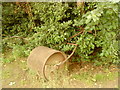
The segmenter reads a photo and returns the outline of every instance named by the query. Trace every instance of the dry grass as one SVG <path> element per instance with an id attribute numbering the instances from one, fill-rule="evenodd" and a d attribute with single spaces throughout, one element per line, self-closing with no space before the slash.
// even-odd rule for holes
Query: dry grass
<path id="1" fill-rule="evenodd" d="M 118 80 L 117 71 L 114 71 L 114 68 L 108 69 L 103 68 L 101 71 L 98 69 L 96 69 L 96 68 L 90 70 L 90 69 L 91 66 L 87 64 L 90 67 L 84 68 L 86 67 L 80 68 L 80 67 L 76 65 L 78 68 L 71 69 L 73 70 L 71 71 L 67 70 L 67 68 L 65 69 L 67 73 L 68 74 L 64 73 L 63 75 L 63 72 L 59 74 L 56 73 L 52 78 L 50 76 L 49 81 L 45 81 L 43 78 L 39 78 L 36 72 L 35 72 L 30 69 L 29 71 L 26 63 L 26 59 L 25 58 L 23 59 L 19 59 L 13 62 L 4 64 L 3 67 L 3 74 L 2 72 L 3 78 L 3 86 L 1 87 L 8 88 L 99 88 L 97 87 L 104 88 L 117 88 L 118 86 Z M 96 73 L 95 69 L 98 71 Z"/>

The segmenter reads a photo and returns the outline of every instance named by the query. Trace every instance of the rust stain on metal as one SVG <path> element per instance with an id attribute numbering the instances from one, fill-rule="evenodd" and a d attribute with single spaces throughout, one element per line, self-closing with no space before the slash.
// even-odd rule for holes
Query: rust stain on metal
<path id="1" fill-rule="evenodd" d="M 35 47 L 37 48 L 33 49 L 28 58 L 27 61 L 28 66 L 32 69 L 38 72 L 39 72 L 40 76 L 44 76 L 46 79 L 51 75 L 53 71 L 51 70 L 55 70 L 55 66 L 53 66 L 65 60 L 67 57 L 63 52 L 56 50 L 43 46 L 38 46 L 40 47 Z M 65 65 L 60 65 L 58 69 L 62 69 L 64 66 Z"/>

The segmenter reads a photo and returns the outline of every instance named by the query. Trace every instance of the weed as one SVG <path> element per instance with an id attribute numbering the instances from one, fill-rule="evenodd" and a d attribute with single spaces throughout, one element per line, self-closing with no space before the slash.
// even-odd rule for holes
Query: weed
<path id="1" fill-rule="evenodd" d="M 44 79 L 41 79 L 41 83 L 40 84 L 42 88 L 68 88 L 69 86 L 69 78 L 64 76 L 64 75 L 60 78 L 54 77 L 54 79 L 49 79 L 49 81 L 45 82 Z"/>
<path id="2" fill-rule="evenodd" d="M 3 71 L 2 74 L 2 78 L 5 79 L 6 79 L 10 78 L 11 74 L 9 71 Z"/>
<path id="3" fill-rule="evenodd" d="M 72 77 L 74 79 L 82 81 L 82 82 L 87 84 L 88 85 L 93 85 L 95 83 L 101 83 L 106 82 L 112 80 L 114 80 L 117 76 L 118 78 L 118 72 L 114 72 L 100 73 L 94 73 L 94 74 L 91 72 L 87 73 L 89 72 L 82 72 L 84 73 L 77 74 L 73 74 Z"/>
<path id="4" fill-rule="evenodd" d="M 17 45 L 13 47 L 12 53 L 14 58 L 16 59 L 21 57 L 25 57 L 25 53 L 24 50 L 25 52 L 25 47 Z"/>
<path id="5" fill-rule="evenodd" d="M 116 78 L 118 74 L 117 73 L 117 72 L 112 73 L 114 72 L 109 72 L 107 73 L 103 74 L 105 73 L 99 73 L 94 75 L 93 78 L 98 82 L 104 82 L 110 80 L 114 80 L 114 78 Z"/>
<path id="6" fill-rule="evenodd" d="M 20 84 L 24 85 L 28 82 L 24 79 L 22 79 L 20 82 Z"/>
<path id="7" fill-rule="evenodd" d="M 14 61 L 16 59 L 13 57 L 9 57 L 11 58 L 3 58 L 2 62 L 3 60 L 3 63 L 10 63 Z"/>
<path id="8" fill-rule="evenodd" d="M 94 79 L 98 82 L 101 81 L 105 81 L 106 77 L 105 79 L 105 75 L 101 74 L 97 74 L 92 78 Z"/>
<path id="9" fill-rule="evenodd" d="M 89 74 L 86 72 L 82 73 L 77 75 L 78 74 L 75 74 L 71 77 L 73 78 L 84 81 L 88 79 Z"/>

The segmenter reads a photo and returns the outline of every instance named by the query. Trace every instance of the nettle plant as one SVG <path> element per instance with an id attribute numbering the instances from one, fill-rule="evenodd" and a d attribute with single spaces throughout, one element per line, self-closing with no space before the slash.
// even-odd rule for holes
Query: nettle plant
<path id="1" fill-rule="evenodd" d="M 26 54 L 23 56 L 28 56 L 31 50 L 36 47 L 42 45 L 55 49 L 65 52 L 66 54 L 70 54 L 74 48 L 76 46 L 72 45 L 66 43 L 71 43 L 78 44 L 78 46 L 73 56 L 73 61 L 93 61 L 97 65 L 112 63 L 117 63 L 117 58 L 118 42 L 116 39 L 117 34 L 118 30 L 118 8 L 117 3 L 107 2 L 86 2 L 84 3 L 84 7 L 78 7 L 75 2 L 64 2 L 60 3 L 56 2 L 52 3 L 53 2 L 36 2 L 32 3 L 3 3 L 3 45 L 7 47 L 12 48 L 15 54 L 16 48 L 22 48 L 22 54 Z"/>

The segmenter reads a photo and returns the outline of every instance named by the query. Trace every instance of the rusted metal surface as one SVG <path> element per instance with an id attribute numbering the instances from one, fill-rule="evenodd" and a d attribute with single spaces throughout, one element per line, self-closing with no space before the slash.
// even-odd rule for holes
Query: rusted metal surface
<path id="1" fill-rule="evenodd" d="M 33 49 L 28 58 L 27 61 L 28 66 L 32 69 L 38 72 L 39 72 L 40 76 L 43 76 L 47 79 L 55 69 L 56 68 L 55 65 L 63 61 L 67 58 L 65 54 L 63 52 L 56 50 L 43 46 L 38 46 L 40 47 L 35 47 L 37 48 Z M 62 69 L 64 66 L 65 65 L 60 65 L 58 69 Z"/>

